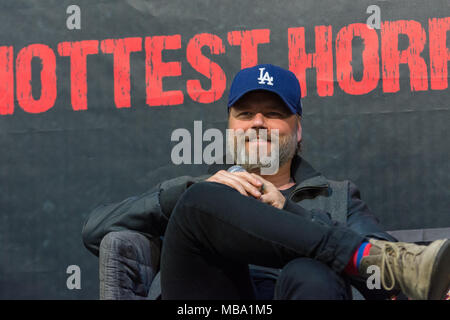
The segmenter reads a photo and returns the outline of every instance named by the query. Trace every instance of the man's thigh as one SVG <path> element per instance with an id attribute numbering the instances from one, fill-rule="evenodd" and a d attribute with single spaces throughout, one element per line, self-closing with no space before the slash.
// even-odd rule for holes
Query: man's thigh
<path id="1" fill-rule="evenodd" d="M 275 286 L 274 299 L 279 300 L 347 300 L 352 299 L 351 290 L 347 280 L 341 275 L 336 272 L 326 265 L 316 260 L 304 257 L 295 259 L 290 262 L 283 268 Z"/>

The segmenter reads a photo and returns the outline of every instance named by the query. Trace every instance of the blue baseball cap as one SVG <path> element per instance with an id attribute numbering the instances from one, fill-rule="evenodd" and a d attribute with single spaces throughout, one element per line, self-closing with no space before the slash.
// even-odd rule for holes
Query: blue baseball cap
<path id="1" fill-rule="evenodd" d="M 272 92 L 276 94 L 281 98 L 292 113 L 302 115 L 301 91 L 299 82 L 295 74 L 290 71 L 271 64 L 261 64 L 256 66 L 240 70 L 234 78 L 230 90 L 228 104 L 228 109 L 244 95 L 249 92 L 257 90 L 264 90 Z"/>

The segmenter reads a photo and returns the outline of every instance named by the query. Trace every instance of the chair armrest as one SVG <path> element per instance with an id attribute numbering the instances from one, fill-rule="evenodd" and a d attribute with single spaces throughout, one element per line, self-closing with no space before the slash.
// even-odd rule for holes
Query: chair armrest
<path id="1" fill-rule="evenodd" d="M 121 300 L 126 299 L 130 300 L 141 299 L 146 299 L 149 288 L 159 268 L 161 245 L 160 238 L 150 239 L 137 232 L 131 231 L 117 231 L 108 233 L 101 241 L 99 252 L 99 263 L 100 297 L 101 300 Z"/>

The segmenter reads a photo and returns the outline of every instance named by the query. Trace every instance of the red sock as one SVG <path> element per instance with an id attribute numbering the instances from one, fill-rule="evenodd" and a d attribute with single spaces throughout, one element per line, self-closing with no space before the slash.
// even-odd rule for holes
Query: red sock
<path id="1" fill-rule="evenodd" d="M 345 273 L 352 275 L 356 275 L 360 274 L 358 269 L 360 264 L 361 259 L 369 254 L 370 249 L 372 245 L 368 242 L 363 242 L 355 251 L 352 257 L 349 261 L 347 265 L 344 270 Z"/>

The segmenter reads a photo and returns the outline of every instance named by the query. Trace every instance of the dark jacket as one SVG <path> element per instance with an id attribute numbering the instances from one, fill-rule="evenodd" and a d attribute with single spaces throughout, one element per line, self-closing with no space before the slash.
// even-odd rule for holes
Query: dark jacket
<path id="1" fill-rule="evenodd" d="M 285 205 L 283 209 L 301 215 L 307 214 L 310 219 L 320 223 L 332 225 L 343 224 L 362 235 L 389 241 L 397 240 L 385 232 L 367 206 L 360 198 L 360 193 L 356 185 L 350 181 L 336 181 L 328 179 L 314 169 L 309 163 L 299 156 L 294 156 L 291 168 L 291 175 L 296 182 L 296 186 L 287 197 Z M 158 184 L 148 191 L 138 196 L 128 198 L 118 203 L 101 205 L 92 211 L 84 225 L 82 233 L 84 244 L 92 253 L 98 256 L 100 243 L 104 236 L 110 232 L 124 230 L 134 230 L 150 238 L 158 238 L 163 236 L 171 213 L 177 201 L 185 190 L 192 184 L 206 179 L 218 171 L 227 169 L 231 165 L 211 165 L 208 169 L 208 174 L 199 177 L 183 176 L 168 180 Z M 363 279 L 353 279 L 351 284 L 359 290 L 366 299 L 385 299 L 390 296 L 385 290 L 368 290 Z M 258 279 L 277 279 L 280 270 L 276 269 L 250 265 L 250 271 L 254 281 Z"/>
<path id="2" fill-rule="evenodd" d="M 211 165 L 208 169 L 208 174 L 199 177 L 183 176 L 162 182 L 141 195 L 128 198 L 118 203 L 100 205 L 91 212 L 82 230 L 83 241 L 88 250 L 98 256 L 100 242 L 108 232 L 123 230 L 133 230 L 141 233 L 150 238 L 163 236 L 172 210 L 182 193 L 192 184 L 206 179 L 219 170 L 226 169 L 231 165 Z M 299 156 L 295 156 L 291 168 L 291 174 L 296 183 L 296 187 L 288 197 L 284 209 L 296 213 L 299 205 L 311 212 L 311 218 L 323 223 L 342 223 L 362 235 L 386 240 L 395 241 L 390 235 L 385 232 L 367 206 L 360 198 L 360 193 L 355 184 L 348 180 L 339 182 L 327 179 L 312 167 L 309 163 Z"/>

